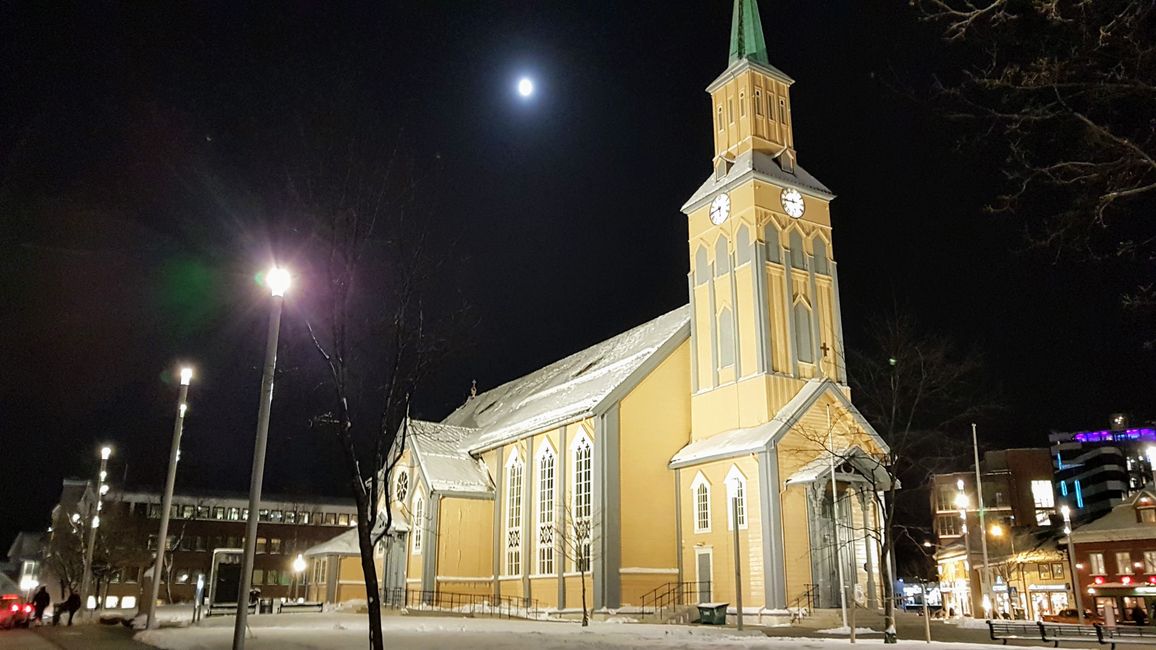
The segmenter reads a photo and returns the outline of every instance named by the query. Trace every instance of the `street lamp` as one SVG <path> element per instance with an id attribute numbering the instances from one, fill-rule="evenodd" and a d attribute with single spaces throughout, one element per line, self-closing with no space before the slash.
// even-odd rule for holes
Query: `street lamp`
<path id="1" fill-rule="evenodd" d="M 296 599 L 297 595 L 297 588 L 300 583 L 301 577 L 306 568 L 306 562 L 302 554 L 298 554 L 292 564 L 292 568 L 295 575 L 294 589 L 293 598 Z"/>
<path id="2" fill-rule="evenodd" d="M 252 575 L 256 549 L 256 540 L 271 406 L 279 331 L 285 292 L 289 287 L 291 280 L 290 274 L 286 269 L 274 267 L 265 275 L 265 283 L 270 292 L 272 300 L 267 335 L 265 361 L 262 382 L 250 489 L 249 512 L 247 520 L 244 553 L 237 599 L 237 611 L 234 629 L 233 650 L 244 650 L 249 595 L 252 585 Z"/>
<path id="3" fill-rule="evenodd" d="M 96 537 L 96 531 L 100 524 L 100 513 L 102 509 L 102 503 L 103 495 L 107 492 L 105 481 L 107 477 L 107 464 L 112 452 L 111 446 L 103 446 L 100 450 L 101 463 L 99 469 L 95 503 L 90 505 L 89 516 L 89 526 L 87 544 L 85 551 L 84 566 L 80 595 L 82 607 L 87 608 L 87 600 L 92 580 L 92 567 Z M 74 522 L 78 519 L 74 514 Z"/>
<path id="4" fill-rule="evenodd" d="M 150 588 L 150 597 L 146 605 L 147 617 L 146 625 L 148 629 L 155 629 L 157 625 L 155 613 L 156 605 L 159 595 L 159 588 L 163 566 L 164 555 L 167 549 L 167 534 L 170 518 L 175 481 L 180 452 L 180 446 L 184 419 L 187 412 L 187 396 L 193 373 L 192 368 L 186 366 L 179 370 L 180 384 L 176 419 L 174 424 L 166 482 L 162 500 L 159 532 Z"/>
<path id="5" fill-rule="evenodd" d="M 1070 522 L 1070 508 L 1065 504 L 1060 507 L 1061 514 L 1064 521 L 1064 532 L 1068 538 L 1068 549 L 1067 547 L 1070 573 L 1072 577 L 1072 583 L 1079 624 L 1084 624 L 1084 611 L 1078 576 L 1076 569 L 1074 537 L 1072 533 L 1072 528 Z"/>
<path id="6" fill-rule="evenodd" d="M 970 547 L 970 538 L 967 521 L 967 509 L 969 504 L 969 500 L 964 490 L 964 483 L 963 479 L 958 479 L 956 484 L 958 492 L 955 498 L 954 502 L 959 512 L 964 549 L 964 560 L 969 586 L 971 578 Z M 964 608 L 960 602 L 960 611 L 962 617 Z M 970 588 L 969 590 L 969 601 L 970 599 Z"/>

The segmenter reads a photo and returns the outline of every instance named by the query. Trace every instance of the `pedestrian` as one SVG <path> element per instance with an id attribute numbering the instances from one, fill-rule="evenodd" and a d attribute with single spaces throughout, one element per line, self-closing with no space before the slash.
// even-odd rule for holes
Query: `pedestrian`
<path id="1" fill-rule="evenodd" d="M 1146 626 L 1148 623 L 1148 616 L 1145 610 L 1137 604 L 1132 608 L 1131 616 L 1134 623 L 1139 626 Z"/>
<path id="2" fill-rule="evenodd" d="M 76 591 L 72 591 L 70 595 L 64 604 L 64 609 L 68 614 L 68 625 L 71 626 L 73 622 L 73 618 L 75 614 L 81 607 L 81 600 L 79 595 Z"/>
<path id="3" fill-rule="evenodd" d="M 43 624 L 43 616 L 46 609 L 51 602 L 51 598 L 44 585 L 39 587 L 32 600 L 34 608 L 34 613 L 33 620 Z"/>

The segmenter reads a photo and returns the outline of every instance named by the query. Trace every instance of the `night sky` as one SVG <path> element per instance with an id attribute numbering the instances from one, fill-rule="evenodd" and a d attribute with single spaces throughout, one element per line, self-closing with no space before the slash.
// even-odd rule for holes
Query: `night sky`
<path id="1" fill-rule="evenodd" d="M 180 360 L 197 363 L 178 486 L 243 490 L 248 484 L 265 322 L 263 294 L 252 278 L 272 258 L 276 225 L 260 179 L 277 174 L 277 149 L 265 147 L 271 133 L 290 130 L 296 107 L 328 98 L 371 120 L 369 129 L 397 142 L 422 177 L 415 203 L 451 257 L 442 282 L 469 309 L 476 323 L 452 359 L 421 388 L 413 415 L 438 420 L 464 399 L 474 378 L 484 391 L 686 302 L 686 225 L 679 208 L 710 172 L 711 118 L 705 87 L 726 67 L 731 2 L 707 2 L 435 3 L 169 3 L 4 4 L 0 9 L 0 444 L 0 550 L 17 530 L 43 528 L 63 477 L 95 474 L 98 442 L 114 443 L 113 481 L 158 485 L 163 474 L 176 396 L 172 372 Z M 952 70 L 957 56 L 904 3 L 763 1 L 761 8 L 772 63 L 797 80 L 791 95 L 799 162 L 838 194 L 832 208 L 847 344 L 862 345 L 865 320 L 897 303 L 909 306 L 926 326 L 982 348 L 1004 406 L 980 431 L 987 445 L 1045 445 L 1047 431 L 1100 427 L 1114 410 L 1150 417 L 1155 364 L 1117 302 L 1128 285 L 1112 268 L 1064 260 L 1025 247 L 1016 222 L 981 209 L 1000 188 L 1001 143 L 960 149 L 955 143 L 968 127 L 946 123 L 904 89 L 926 90 L 933 73 Z M 290 377 L 279 385 L 274 408 L 265 491 L 343 492 L 336 445 L 306 428 L 290 407 L 309 386 Z M 522 74 L 535 78 L 537 95 L 520 101 L 514 87 Z M 285 351 L 279 363 L 288 370 L 306 363 Z M 286 319 L 296 318 L 290 294 Z"/>

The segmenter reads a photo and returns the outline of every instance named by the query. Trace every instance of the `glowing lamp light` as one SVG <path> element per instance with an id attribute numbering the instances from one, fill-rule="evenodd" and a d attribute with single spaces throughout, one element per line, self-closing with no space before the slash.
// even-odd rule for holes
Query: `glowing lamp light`
<path id="1" fill-rule="evenodd" d="M 1122 584 L 1127 585 L 1131 584 L 1132 580 L 1133 579 L 1129 576 L 1122 576 L 1121 579 Z"/>
<path id="2" fill-rule="evenodd" d="M 955 498 L 955 504 L 959 509 L 963 509 L 967 508 L 969 501 L 966 495 L 960 492 Z"/>
<path id="3" fill-rule="evenodd" d="M 1062 516 L 1066 519 L 1070 516 L 1070 510 L 1069 506 L 1065 504 L 1061 506 L 1060 511 Z"/>
<path id="4" fill-rule="evenodd" d="M 961 491 L 964 489 L 964 483 L 963 479 L 958 479 L 956 483 L 957 489 Z"/>
<path id="5" fill-rule="evenodd" d="M 78 513 L 74 513 L 71 517 L 71 520 L 73 524 L 79 523 L 80 519 L 80 515 Z"/>
<path id="6" fill-rule="evenodd" d="M 991 527 L 990 532 L 992 536 L 997 537 L 1001 537 L 1003 533 L 1003 528 L 998 524 L 996 524 Z"/>
<path id="7" fill-rule="evenodd" d="M 182 367 L 180 370 L 180 384 L 186 386 L 190 384 L 193 372 L 192 368 L 188 367 Z"/>
<path id="8" fill-rule="evenodd" d="M 1087 589 L 1087 593 L 1089 593 L 1090 595 L 1094 595 L 1097 593 L 1096 592 L 1095 588 L 1090 587 Z"/>
<path id="9" fill-rule="evenodd" d="M 1097 585 L 1101 585 L 1104 584 L 1105 580 L 1103 576 L 1096 576 L 1094 579 L 1094 583 Z"/>
<path id="10" fill-rule="evenodd" d="M 101 448 L 100 453 L 102 460 L 107 460 L 110 458 L 112 451 L 111 447 L 106 446 Z"/>
<path id="11" fill-rule="evenodd" d="M 265 277 L 266 284 L 270 291 L 272 296 L 277 297 L 283 297 L 285 292 L 289 287 L 291 280 L 289 272 L 286 269 L 275 267 L 268 271 Z"/>
<path id="12" fill-rule="evenodd" d="M 99 478 L 101 482 L 105 481 L 107 478 L 107 471 L 103 470 L 102 469 L 99 473 Z"/>
<path id="13" fill-rule="evenodd" d="M 100 487 L 100 493 L 101 495 L 105 495 L 109 492 L 110 486 L 107 484 L 102 484 Z"/>
<path id="14" fill-rule="evenodd" d="M 1149 584 L 1156 584 L 1156 576 L 1149 576 L 1147 580 Z"/>
<path id="15" fill-rule="evenodd" d="M 100 517 L 98 516 L 94 516 L 92 520 L 92 527 L 94 528 L 98 528 L 100 524 Z"/>
<path id="16" fill-rule="evenodd" d="M 26 576 L 21 579 L 20 583 L 20 587 L 22 591 L 28 592 L 34 590 L 39 586 L 39 582 L 33 578 Z"/>
<path id="17" fill-rule="evenodd" d="M 299 574 L 304 572 L 306 568 L 306 562 L 304 559 L 302 554 L 298 554 L 293 562 L 292 567 L 295 573 Z"/>
<path id="18" fill-rule="evenodd" d="M 187 404 L 183 403 L 181 403 L 178 408 L 180 417 L 182 417 L 182 418 L 186 415 L 187 409 Z"/>
<path id="19" fill-rule="evenodd" d="M 1078 570 L 1082 570 L 1084 567 L 1085 566 L 1081 563 L 1077 563 L 1076 566 L 1076 567 Z"/>

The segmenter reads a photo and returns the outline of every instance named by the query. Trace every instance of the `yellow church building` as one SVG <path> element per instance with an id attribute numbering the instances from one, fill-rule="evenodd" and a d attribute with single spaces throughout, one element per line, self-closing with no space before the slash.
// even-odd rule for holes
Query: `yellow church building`
<path id="1" fill-rule="evenodd" d="M 578 610 L 584 585 L 595 611 L 640 607 L 672 591 L 688 592 L 688 602 L 735 601 L 736 561 L 745 610 L 770 611 L 797 605 L 840 607 L 839 584 L 865 607 L 879 604 L 878 513 L 872 491 L 884 485 L 872 469 L 887 446 L 849 401 L 830 211 L 831 192 L 798 163 L 793 134 L 792 79 L 769 63 L 755 0 L 735 0 L 728 68 L 707 87 L 714 144 L 711 174 L 682 206 L 688 222 L 688 304 L 518 379 L 475 395 L 441 422 L 411 421 L 402 460 L 389 478 L 394 509 L 403 517 L 405 554 L 400 579 L 411 589 L 532 599 L 546 609 Z"/>

